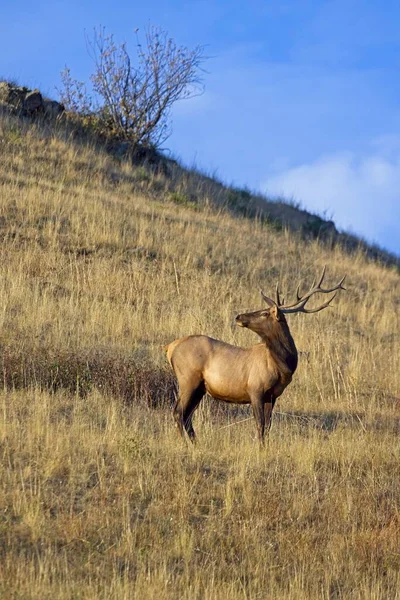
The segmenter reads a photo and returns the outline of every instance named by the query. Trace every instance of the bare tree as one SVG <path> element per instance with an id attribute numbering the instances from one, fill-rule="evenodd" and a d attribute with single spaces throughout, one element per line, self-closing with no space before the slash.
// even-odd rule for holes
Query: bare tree
<path id="1" fill-rule="evenodd" d="M 68 66 L 61 74 L 62 82 L 61 99 L 68 110 L 97 118 L 105 132 L 129 141 L 136 145 L 159 147 L 171 134 L 170 115 L 171 107 L 176 101 L 193 97 L 203 92 L 201 66 L 205 59 L 203 46 L 196 46 L 192 51 L 185 47 L 180 47 L 160 28 L 152 26 L 146 30 L 144 46 L 141 44 L 136 29 L 136 61 L 132 61 L 125 43 L 117 45 L 112 34 L 106 34 L 104 27 L 94 29 L 92 38 L 87 38 L 87 46 L 95 67 L 90 79 L 93 91 L 93 98 L 88 92 L 85 84 L 72 79 Z"/>
<path id="2" fill-rule="evenodd" d="M 94 112 L 94 107 L 92 99 L 87 90 L 85 83 L 76 80 L 72 78 L 70 69 L 66 66 L 61 73 L 61 78 L 63 89 L 59 90 L 61 101 L 67 110 L 74 113 L 78 113 L 83 116 L 87 116 Z"/>

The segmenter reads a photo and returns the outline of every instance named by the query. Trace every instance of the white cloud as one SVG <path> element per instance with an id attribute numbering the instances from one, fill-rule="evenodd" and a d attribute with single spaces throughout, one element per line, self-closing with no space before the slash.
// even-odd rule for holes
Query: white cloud
<path id="1" fill-rule="evenodd" d="M 263 186 L 268 195 L 280 195 L 293 198 L 301 203 L 306 209 L 331 216 L 339 228 L 359 234 L 400 255 L 400 150 L 398 145 L 392 143 L 390 149 L 387 145 L 382 153 L 373 152 L 369 155 L 360 156 L 348 151 L 326 156 L 312 162 L 278 172 L 271 176 Z M 382 150 L 383 140 L 373 145 Z"/>

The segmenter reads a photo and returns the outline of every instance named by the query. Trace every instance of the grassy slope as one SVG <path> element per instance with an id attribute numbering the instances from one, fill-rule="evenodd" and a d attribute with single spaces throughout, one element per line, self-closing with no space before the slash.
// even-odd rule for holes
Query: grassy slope
<path id="1" fill-rule="evenodd" d="M 396 598 L 400 587 L 399 520 L 400 486 L 398 327 L 399 276 L 396 272 L 367 261 L 361 253 L 352 256 L 272 230 L 256 222 L 172 204 L 164 199 L 164 179 L 115 161 L 98 151 L 3 117 L 0 123 L 0 227 L 2 252 L 0 290 L 3 385 L 0 395 L 0 594 L 8 598 L 294 598 Z M 161 347 L 179 335 L 201 332 L 243 346 L 257 341 L 252 333 L 231 327 L 233 314 L 260 306 L 259 287 L 271 293 L 279 277 L 284 291 L 293 293 L 299 278 L 307 284 L 326 262 L 330 282 L 348 273 L 348 290 L 335 299 L 333 308 L 316 315 L 296 315 L 289 322 L 301 355 L 298 373 L 278 403 L 268 449 L 260 454 L 253 439 L 254 425 L 245 411 L 216 409 L 208 399 L 194 420 L 200 441 L 196 449 L 186 447 L 177 439 L 168 407 L 148 408 L 149 398 L 170 399 L 171 379 Z"/>

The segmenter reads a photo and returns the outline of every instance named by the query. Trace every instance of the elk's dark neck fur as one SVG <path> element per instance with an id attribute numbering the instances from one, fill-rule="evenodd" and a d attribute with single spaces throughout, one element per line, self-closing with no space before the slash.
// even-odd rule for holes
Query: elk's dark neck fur
<path id="1" fill-rule="evenodd" d="M 281 321 L 276 321 L 262 331 L 257 331 L 263 342 L 274 356 L 281 368 L 285 370 L 288 370 L 293 374 L 297 368 L 298 358 L 297 350 L 292 336 L 286 321 L 280 320 Z"/>

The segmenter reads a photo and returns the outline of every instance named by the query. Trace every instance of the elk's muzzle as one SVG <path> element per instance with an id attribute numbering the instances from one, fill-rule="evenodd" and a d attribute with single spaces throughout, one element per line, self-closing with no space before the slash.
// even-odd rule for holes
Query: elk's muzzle
<path id="1" fill-rule="evenodd" d="M 238 315 L 235 320 L 236 324 L 237 325 L 241 327 L 247 327 L 248 323 L 248 320 L 246 319 L 246 315 Z"/>

